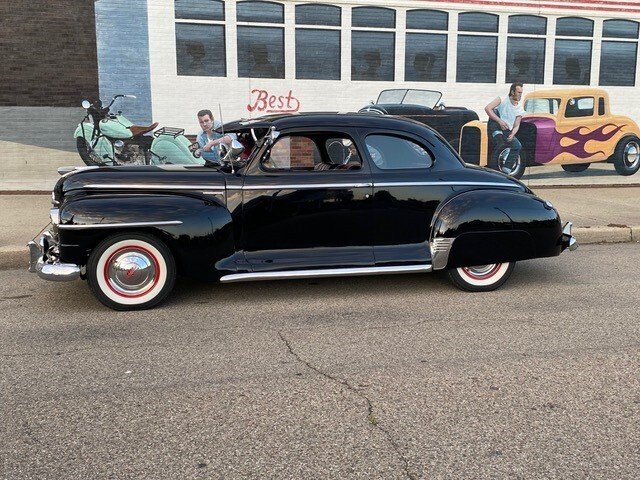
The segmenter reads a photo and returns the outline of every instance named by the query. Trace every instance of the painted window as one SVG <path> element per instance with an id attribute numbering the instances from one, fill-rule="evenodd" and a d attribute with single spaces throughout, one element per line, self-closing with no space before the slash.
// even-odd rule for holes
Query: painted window
<path id="1" fill-rule="evenodd" d="M 405 42 L 405 81 L 446 82 L 447 53 L 447 34 L 435 33 L 442 30 L 446 31 L 448 27 L 448 13 L 430 10 L 409 10 L 407 14 L 407 30 Z M 434 32 L 428 34 L 425 30 Z"/>
<path id="2" fill-rule="evenodd" d="M 559 18 L 556 24 L 556 32 L 553 83 L 563 85 L 589 85 L 591 78 L 592 37 L 593 33 L 593 21 L 588 19 L 575 17 Z"/>
<path id="3" fill-rule="evenodd" d="M 528 15 L 513 15 L 509 17 L 508 26 L 508 34 L 523 34 L 546 35 L 547 31 L 547 19 L 543 17 Z"/>
<path id="4" fill-rule="evenodd" d="M 634 86 L 636 81 L 636 67 L 638 48 L 638 42 L 639 22 L 619 20 L 604 20 L 603 25 L 603 39 L 601 47 L 599 81 L 600 86 Z M 607 40 L 610 38 L 620 39 L 615 41 Z"/>
<path id="5" fill-rule="evenodd" d="M 546 18 L 528 15 L 515 15 L 509 17 L 508 29 L 509 35 L 507 39 L 506 73 L 505 83 L 521 82 L 529 84 L 544 84 L 544 69 L 546 45 Z"/>
<path id="6" fill-rule="evenodd" d="M 496 83 L 498 36 L 487 32 L 498 33 L 498 15 L 472 12 L 458 14 L 458 31 L 483 33 L 481 35 L 473 35 L 459 34 L 457 44 L 457 58 L 456 81 L 463 83 Z"/>
<path id="7" fill-rule="evenodd" d="M 415 169 L 423 169 L 431 167 L 433 163 L 433 159 L 430 153 L 421 146 L 412 140 L 403 137 L 388 135 L 378 135 L 375 134 L 366 136 L 365 143 L 370 156 L 377 168 L 384 170 Z"/>
<path id="8" fill-rule="evenodd" d="M 176 0 L 174 6 L 175 19 L 176 55 L 177 75 L 182 76 L 209 76 L 222 77 L 226 76 L 226 55 L 224 2 L 217 0 L 200 0 L 196 1 Z"/>
<path id="9" fill-rule="evenodd" d="M 578 98 L 573 98 L 568 101 L 565 112 L 565 117 L 570 118 L 585 117 L 594 116 L 594 97 L 576 97 Z"/>
<path id="10" fill-rule="evenodd" d="M 219 0 L 175 0 L 174 6 L 175 18 L 178 19 L 205 20 L 214 20 L 225 21 L 224 2 Z"/>
<path id="11" fill-rule="evenodd" d="M 276 25 L 284 23 L 284 10 L 283 5 L 271 2 L 246 1 L 237 3 L 237 30 L 238 76 L 242 78 L 284 78 L 285 71 L 284 66 L 284 28 Z M 258 22 L 262 25 L 253 25 Z"/>
<path id="12" fill-rule="evenodd" d="M 351 35 L 352 46 L 351 51 L 352 58 L 351 71 L 351 80 L 383 81 L 393 81 L 395 65 L 395 11 L 390 9 L 374 7 L 354 7 L 352 11 L 352 26 L 361 28 L 365 26 L 366 30 L 352 30 Z"/>
<path id="13" fill-rule="evenodd" d="M 341 80 L 341 8 L 331 5 L 305 4 L 295 6 L 296 28 L 295 32 L 296 70 L 296 79 L 333 80 Z M 313 25 L 317 28 L 300 27 L 303 25 Z"/>

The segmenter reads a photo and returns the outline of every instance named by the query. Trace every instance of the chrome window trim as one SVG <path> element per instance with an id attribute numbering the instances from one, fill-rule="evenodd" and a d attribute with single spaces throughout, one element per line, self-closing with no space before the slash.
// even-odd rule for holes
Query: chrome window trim
<path id="1" fill-rule="evenodd" d="M 292 184 L 270 185 L 250 185 L 239 187 L 228 187 L 231 189 L 251 190 L 294 189 L 306 189 L 329 188 L 364 188 L 373 187 L 372 183 L 323 183 L 319 184 Z"/>
<path id="2" fill-rule="evenodd" d="M 478 182 L 456 181 L 442 181 L 438 182 L 434 181 L 428 182 L 382 182 L 373 184 L 375 187 L 418 186 L 436 186 L 440 185 L 449 186 L 494 186 L 516 188 L 520 189 L 520 186 L 516 184 L 497 182 Z"/>
<path id="3" fill-rule="evenodd" d="M 177 225 L 181 225 L 183 221 L 172 220 L 174 221 L 139 222 L 115 223 L 93 224 L 88 224 L 68 225 L 62 224 L 58 225 L 58 229 L 73 230 L 77 230 L 99 228 L 135 227 L 158 226 Z"/>

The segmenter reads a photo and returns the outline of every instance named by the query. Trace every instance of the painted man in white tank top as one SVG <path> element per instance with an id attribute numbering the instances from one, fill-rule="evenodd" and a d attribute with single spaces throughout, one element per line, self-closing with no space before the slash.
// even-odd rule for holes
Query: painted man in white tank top
<path id="1" fill-rule="evenodd" d="M 497 156 L 506 148 L 510 148 L 509 154 L 504 161 L 505 166 L 509 169 L 514 169 L 518 160 L 520 151 L 522 148 L 520 141 L 515 136 L 519 129 L 521 119 L 525 112 L 520 103 L 523 91 L 523 83 L 513 83 L 510 88 L 508 97 L 502 99 L 498 97 L 491 102 L 485 107 L 485 111 L 489 117 L 488 130 L 490 137 L 494 143 L 494 166 L 497 160 Z"/>

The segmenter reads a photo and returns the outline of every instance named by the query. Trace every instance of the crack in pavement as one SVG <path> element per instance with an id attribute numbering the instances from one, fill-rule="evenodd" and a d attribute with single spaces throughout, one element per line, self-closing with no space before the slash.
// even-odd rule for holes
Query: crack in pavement
<path id="1" fill-rule="evenodd" d="M 357 396 L 364 400 L 367 406 L 367 421 L 384 434 L 393 449 L 400 458 L 402 462 L 404 472 L 407 478 L 411 480 L 416 480 L 419 478 L 410 472 L 408 461 L 404 454 L 400 451 L 400 447 L 394 440 L 389 432 L 379 424 L 374 414 L 374 407 L 370 399 L 358 389 L 350 384 L 346 379 L 342 379 L 334 376 L 321 370 L 299 356 L 293 349 L 291 344 L 279 330 L 278 334 L 286 346 L 290 355 L 291 355 L 300 363 L 304 365 L 311 370 L 328 379 L 345 387 Z"/>

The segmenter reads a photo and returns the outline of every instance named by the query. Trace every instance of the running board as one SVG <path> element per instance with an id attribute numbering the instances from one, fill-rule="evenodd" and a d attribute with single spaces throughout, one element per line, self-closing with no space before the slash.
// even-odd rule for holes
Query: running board
<path id="1" fill-rule="evenodd" d="M 370 275 L 413 273 L 424 273 L 432 271 L 432 264 L 421 264 L 419 265 L 397 266 L 373 267 L 341 268 L 329 269 L 298 270 L 294 271 L 262 272 L 231 274 L 221 277 L 220 281 L 226 283 L 246 281 L 269 280 L 328 277 Z"/>

